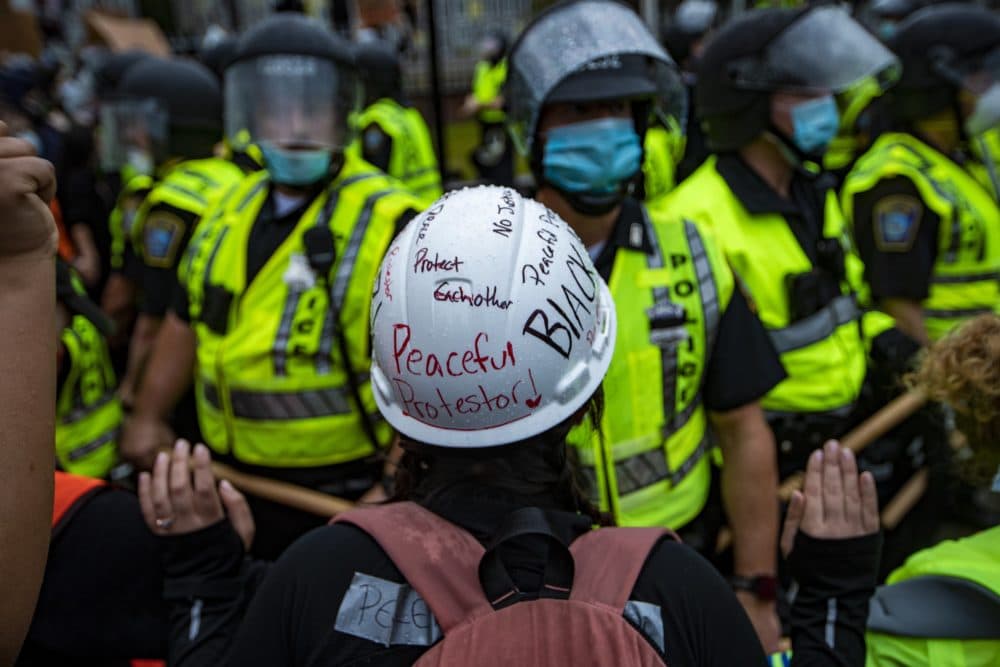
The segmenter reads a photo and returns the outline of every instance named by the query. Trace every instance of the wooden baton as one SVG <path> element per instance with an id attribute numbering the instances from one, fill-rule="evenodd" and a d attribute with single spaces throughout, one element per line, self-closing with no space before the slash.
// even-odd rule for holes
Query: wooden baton
<path id="1" fill-rule="evenodd" d="M 214 462 L 210 465 L 216 478 L 227 480 L 237 488 L 254 496 L 322 517 L 331 517 L 354 508 L 355 504 L 349 501 L 290 483 L 270 479 L 239 471 L 225 464 Z"/>

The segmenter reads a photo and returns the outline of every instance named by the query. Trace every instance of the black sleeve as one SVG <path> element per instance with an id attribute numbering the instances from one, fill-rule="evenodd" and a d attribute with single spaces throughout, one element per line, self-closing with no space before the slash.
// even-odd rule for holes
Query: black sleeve
<path id="1" fill-rule="evenodd" d="M 67 664 L 66 656 L 88 657 L 103 664 L 98 658 L 161 658 L 166 656 L 168 627 L 166 606 L 162 596 L 164 578 L 158 541 L 145 526 L 136 495 L 123 490 L 109 488 L 86 500 L 60 527 L 51 544 L 38 603 L 21 658 L 27 664 Z"/>
<path id="2" fill-rule="evenodd" d="M 799 531 L 788 562 L 791 573 L 798 585 L 791 613 L 791 629 L 794 667 L 863 667 L 865 663 L 865 629 L 868 613 L 868 605 L 875 588 L 882 538 L 881 533 L 855 538 L 835 540 L 813 538 Z"/>
<path id="3" fill-rule="evenodd" d="M 363 130 L 361 138 L 362 156 L 366 161 L 375 166 L 384 172 L 388 172 L 392 149 L 392 138 L 387 134 L 376 124 L 372 123 Z"/>
<path id="4" fill-rule="evenodd" d="M 179 318 L 183 321 L 189 323 L 191 323 L 188 292 L 182 285 L 178 284 L 174 291 L 169 309 Z"/>
<path id="5" fill-rule="evenodd" d="M 930 279 L 937 256 L 939 215 L 925 206 L 915 185 L 906 177 L 899 176 L 880 181 L 873 188 L 854 197 L 854 236 L 859 255 L 865 265 L 865 277 L 870 286 L 874 299 L 899 298 L 920 301 L 928 297 Z"/>
<path id="6" fill-rule="evenodd" d="M 766 657 L 751 623 L 728 584 L 713 566 L 690 547 L 665 539 L 651 554 L 629 599 L 656 604 L 661 607 L 666 664 L 705 667 L 731 667 L 735 665 L 762 666 L 766 664 Z"/>
<path id="7" fill-rule="evenodd" d="M 169 607 L 169 664 L 173 666 L 221 665 L 230 648 L 247 606 L 270 567 L 269 563 L 252 561 L 245 557 L 243 545 L 228 520 L 224 520 L 191 534 L 162 538 L 165 581 L 162 594 Z"/>
<path id="8" fill-rule="evenodd" d="M 176 270 L 199 216 L 191 212 L 162 203 L 149 208 L 143 226 L 143 265 L 142 280 L 143 296 L 141 302 L 141 312 L 154 317 L 162 317 L 170 305 L 178 283 Z"/>
<path id="9" fill-rule="evenodd" d="M 717 336 L 705 374 L 703 397 L 706 407 L 714 411 L 728 411 L 759 400 L 787 376 L 765 327 L 750 309 L 742 292 L 737 287 L 720 321 Z"/>

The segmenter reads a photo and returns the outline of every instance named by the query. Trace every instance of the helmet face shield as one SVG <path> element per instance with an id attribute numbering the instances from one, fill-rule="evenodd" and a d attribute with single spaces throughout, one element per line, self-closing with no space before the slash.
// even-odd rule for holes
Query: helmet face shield
<path id="1" fill-rule="evenodd" d="M 766 48 L 761 56 L 740 60 L 734 69 L 736 85 L 747 90 L 798 92 L 806 94 L 827 93 L 840 94 L 864 80 L 872 77 L 887 84 L 897 80 L 901 71 L 899 61 L 890 50 L 839 7 L 821 6 L 806 12 L 773 40 Z"/>
<path id="2" fill-rule="evenodd" d="M 319 57 L 296 55 L 268 55 L 237 63 L 226 70 L 225 120 L 227 137 L 238 147 L 246 142 L 270 144 L 288 149 L 341 150 L 348 144 L 348 117 L 357 106 L 359 89 L 354 74 L 344 65 Z"/>
<path id="3" fill-rule="evenodd" d="M 627 7 L 616 2 L 585 0 L 580 2 L 558 6 L 543 13 L 527 28 L 513 48 L 509 57 L 508 76 L 505 97 L 508 107 L 508 124 L 516 148 L 524 155 L 530 152 L 541 110 L 555 90 L 574 74 L 585 73 L 599 78 L 604 74 L 607 80 L 591 85 L 587 101 L 660 97 L 663 109 L 673 108 L 682 113 L 686 100 L 676 66 L 636 13 Z M 632 63 L 639 60 L 645 63 L 645 71 L 637 71 Z"/>
<path id="4" fill-rule="evenodd" d="M 166 157 L 169 134 L 169 115 L 166 109 L 159 101 L 152 99 L 119 98 L 105 102 L 100 109 L 99 149 L 101 168 L 106 172 L 113 172 L 129 165 L 136 173 L 151 175 L 156 165 Z"/>

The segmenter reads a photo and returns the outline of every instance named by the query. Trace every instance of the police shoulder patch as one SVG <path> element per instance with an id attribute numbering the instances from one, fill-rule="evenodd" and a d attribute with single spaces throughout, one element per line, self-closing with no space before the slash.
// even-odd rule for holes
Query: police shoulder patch
<path id="1" fill-rule="evenodd" d="M 884 252 L 907 252 L 913 247 L 923 212 L 923 204 L 917 197 L 910 195 L 890 195 L 878 201 L 873 208 L 873 231 L 877 249 Z"/>
<path id="2" fill-rule="evenodd" d="M 182 218 L 171 212 L 160 210 L 149 211 L 143 230 L 143 254 L 147 265 L 156 268 L 173 268 L 175 258 L 183 238 L 186 224 Z"/>

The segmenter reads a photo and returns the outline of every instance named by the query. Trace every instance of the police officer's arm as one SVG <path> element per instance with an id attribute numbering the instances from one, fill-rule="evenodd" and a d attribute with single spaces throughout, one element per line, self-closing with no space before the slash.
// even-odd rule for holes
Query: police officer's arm
<path id="1" fill-rule="evenodd" d="M 775 442 L 758 403 L 759 399 L 785 377 L 784 370 L 764 327 L 750 309 L 743 294 L 736 288 L 721 320 L 712 356 L 706 372 L 704 399 L 724 460 L 721 476 L 723 501 L 734 537 L 734 571 L 741 576 L 776 575 L 776 547 L 778 541 L 777 472 Z M 749 593 L 740 591 L 737 596 L 750 616 L 766 650 L 776 650 L 780 629 L 773 602 L 759 600 Z"/>
<path id="2" fill-rule="evenodd" d="M 7 126 L 0 121 L 0 324 L 0 423 L 0 545 L 0 570 L 3 574 L 3 602 L 0 606 L 0 664 L 13 664 L 32 615 L 42 577 L 49 540 L 53 491 L 53 444 L 56 376 L 55 273 L 56 227 L 48 206 L 56 190 L 53 165 L 36 157 L 29 142 L 7 137 Z"/>
<path id="3" fill-rule="evenodd" d="M 150 469 L 157 452 L 170 446 L 173 440 L 173 434 L 167 424 L 173 409 L 192 382 L 196 355 L 196 339 L 192 327 L 174 312 L 169 312 L 160 327 L 150 353 L 149 361 L 136 395 L 133 412 L 124 429 L 121 445 L 122 455 L 142 469 Z"/>
<path id="4" fill-rule="evenodd" d="M 361 140 L 362 155 L 365 160 L 382 171 L 388 173 L 393 141 L 391 137 L 376 124 L 372 123 L 365 127 L 362 133 Z"/>
<path id="5" fill-rule="evenodd" d="M 854 236 L 859 255 L 865 264 L 865 278 L 871 288 L 873 299 L 896 320 L 897 327 L 912 338 L 926 345 L 930 343 L 924 323 L 921 304 L 928 296 L 938 245 L 939 216 L 923 204 L 916 186 L 906 177 L 899 176 L 882 180 L 869 190 L 855 195 L 852 208 L 854 212 Z"/>
<path id="6" fill-rule="evenodd" d="M 143 230 L 141 279 L 142 293 L 140 311 L 130 345 L 127 370 L 121 384 L 120 394 L 126 404 L 134 402 L 154 341 L 177 286 L 177 265 L 198 218 L 197 214 L 162 203 L 158 203 L 139 213 L 146 219 L 135 222 Z"/>

